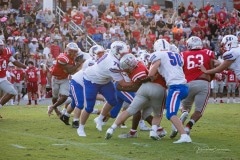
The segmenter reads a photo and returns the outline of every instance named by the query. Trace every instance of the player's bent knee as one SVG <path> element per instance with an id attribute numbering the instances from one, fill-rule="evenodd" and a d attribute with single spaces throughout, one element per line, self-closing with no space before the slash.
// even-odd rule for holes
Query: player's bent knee
<path id="1" fill-rule="evenodd" d="M 75 106 L 79 109 L 82 110 L 84 108 L 83 105 L 82 105 Z"/>
<path id="2" fill-rule="evenodd" d="M 169 121 L 170 120 L 172 116 L 176 115 L 175 112 L 171 112 L 173 113 L 166 113 L 166 117 Z"/>
<path id="3" fill-rule="evenodd" d="M 86 106 L 85 111 L 90 114 L 91 113 L 93 112 L 93 108 L 89 108 L 87 107 Z"/>

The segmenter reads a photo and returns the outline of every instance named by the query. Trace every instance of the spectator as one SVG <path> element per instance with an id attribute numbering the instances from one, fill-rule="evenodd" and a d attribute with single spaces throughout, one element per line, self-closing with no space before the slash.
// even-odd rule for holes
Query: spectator
<path id="1" fill-rule="evenodd" d="M 96 6 L 94 5 L 92 5 L 90 10 L 89 11 L 90 15 L 91 14 L 93 21 L 99 22 L 98 21 L 99 16 L 97 11 L 96 9 Z"/>
<path id="2" fill-rule="evenodd" d="M 161 9 L 160 6 L 156 0 L 154 0 L 152 5 L 151 6 L 151 12 L 154 14 L 156 14 L 157 11 Z"/>
<path id="3" fill-rule="evenodd" d="M 77 7 L 75 8 L 79 8 L 79 0 L 71 0 L 72 7 L 75 6 Z"/>
<path id="4" fill-rule="evenodd" d="M 72 18 L 73 22 L 78 25 L 82 25 L 81 24 L 84 18 L 84 14 L 82 12 L 78 11 L 77 11 L 75 15 L 74 13 L 74 16 Z"/>
<path id="5" fill-rule="evenodd" d="M 76 14 L 78 10 L 77 10 L 76 6 L 73 6 L 71 12 L 71 17 L 72 17 Z"/>
<path id="6" fill-rule="evenodd" d="M 92 39 L 97 43 L 100 45 L 102 45 L 103 38 L 103 34 L 99 32 L 101 31 L 97 30 L 96 31 L 93 35 L 92 33 Z"/>
<path id="7" fill-rule="evenodd" d="M 135 9 L 133 1 L 129 1 L 127 6 L 126 7 L 127 12 L 128 10 L 129 18 L 131 18 L 133 17 L 134 9 Z"/>
<path id="8" fill-rule="evenodd" d="M 45 12 L 45 22 L 47 26 L 47 28 L 51 28 L 55 23 L 54 21 L 55 19 L 55 15 L 50 11 L 52 10 L 48 10 L 46 14 Z"/>
<path id="9" fill-rule="evenodd" d="M 57 39 L 53 39 L 52 42 L 51 46 L 50 47 L 50 52 L 55 60 L 57 57 L 57 55 L 58 57 L 61 52 L 61 49 L 59 45 L 58 44 L 58 40 Z"/>
<path id="10" fill-rule="evenodd" d="M 106 5 L 105 5 L 103 0 L 101 0 L 99 5 L 98 6 L 98 14 L 101 19 L 103 14 L 105 12 L 107 8 Z"/>
<path id="11" fill-rule="evenodd" d="M 64 24 L 60 26 L 60 32 L 63 36 L 67 36 L 65 35 L 69 32 L 69 28 L 68 23 L 64 23 Z"/>
<path id="12" fill-rule="evenodd" d="M 142 4 L 140 4 L 138 10 L 141 16 L 141 17 L 145 17 L 145 14 L 147 11 L 146 7 Z"/>
<path id="13" fill-rule="evenodd" d="M 181 16 L 185 11 L 185 7 L 183 2 L 180 2 L 179 6 L 178 7 L 178 16 Z"/>
<path id="14" fill-rule="evenodd" d="M 71 18 L 68 13 L 64 13 L 63 18 L 62 16 L 62 21 L 65 23 L 69 23 L 71 20 Z"/>
<path id="15" fill-rule="evenodd" d="M 29 48 L 29 53 L 32 54 L 36 54 L 37 52 L 37 50 L 39 47 L 37 38 L 33 38 L 29 44 L 28 46 Z"/>
<path id="16" fill-rule="evenodd" d="M 88 5 L 86 0 L 83 0 L 80 6 L 80 10 L 84 13 L 85 17 L 87 16 L 86 13 L 88 11 L 89 11 Z"/>
<path id="17" fill-rule="evenodd" d="M 163 19 L 163 14 L 159 11 L 161 10 L 157 10 L 155 15 L 154 16 L 154 21 L 157 22 L 161 19 Z"/>

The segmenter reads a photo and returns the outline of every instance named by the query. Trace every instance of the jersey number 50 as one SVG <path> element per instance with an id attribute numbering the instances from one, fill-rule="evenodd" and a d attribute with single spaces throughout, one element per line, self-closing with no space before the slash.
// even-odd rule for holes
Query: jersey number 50
<path id="1" fill-rule="evenodd" d="M 178 53 L 168 52 L 168 57 L 169 55 L 171 65 L 176 66 L 177 65 L 182 66 L 183 63 L 181 58 L 179 54 Z"/>

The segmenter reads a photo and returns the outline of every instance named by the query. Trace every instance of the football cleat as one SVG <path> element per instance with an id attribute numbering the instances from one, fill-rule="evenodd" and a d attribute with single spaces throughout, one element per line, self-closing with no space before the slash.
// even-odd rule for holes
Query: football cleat
<path id="1" fill-rule="evenodd" d="M 113 134 L 114 130 L 113 128 L 109 128 L 106 132 L 106 133 L 105 139 L 107 140 L 111 138 Z"/>
<path id="2" fill-rule="evenodd" d="M 86 137 L 86 133 L 85 133 L 84 129 L 79 127 L 77 130 L 78 135 L 81 137 Z"/>
<path id="3" fill-rule="evenodd" d="M 158 135 L 158 133 L 152 130 L 150 132 L 150 138 L 154 140 L 160 140 L 161 139 Z"/>
<path id="4" fill-rule="evenodd" d="M 63 114 L 63 115 L 60 116 L 60 120 L 66 124 L 64 125 L 70 125 L 69 121 L 69 117 Z"/>
<path id="5" fill-rule="evenodd" d="M 134 131 L 129 131 L 129 133 L 125 134 L 121 134 L 117 137 L 120 138 L 137 138 L 138 136 L 138 135 L 137 131 L 133 132 Z"/>
<path id="6" fill-rule="evenodd" d="M 96 128 L 99 130 L 97 131 L 102 131 L 103 121 L 99 120 L 99 118 L 97 116 L 94 120 L 95 124 L 96 122 Z"/>
<path id="7" fill-rule="evenodd" d="M 179 140 L 178 140 L 172 143 L 178 144 L 183 143 L 191 143 L 192 141 L 189 135 L 186 134 L 182 134 Z"/>
<path id="8" fill-rule="evenodd" d="M 79 121 L 73 121 L 72 124 L 73 129 L 74 128 L 78 128 L 79 126 Z"/>
<path id="9" fill-rule="evenodd" d="M 157 129 L 157 133 L 160 138 L 162 138 L 166 136 L 167 135 L 167 131 L 162 127 L 160 127 Z"/>

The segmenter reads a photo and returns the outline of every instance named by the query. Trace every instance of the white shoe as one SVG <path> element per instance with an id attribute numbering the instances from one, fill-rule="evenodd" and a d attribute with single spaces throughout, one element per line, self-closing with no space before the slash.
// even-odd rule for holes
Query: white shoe
<path id="1" fill-rule="evenodd" d="M 122 124 L 121 123 L 120 128 L 124 129 L 128 127 L 124 124 L 125 125 Z"/>
<path id="2" fill-rule="evenodd" d="M 158 135 L 158 133 L 152 130 L 150 132 L 150 138 L 154 140 L 160 140 L 161 139 Z"/>
<path id="3" fill-rule="evenodd" d="M 113 128 L 109 128 L 106 132 L 105 140 L 106 139 L 110 139 L 112 137 L 114 130 Z"/>
<path id="4" fill-rule="evenodd" d="M 77 132 L 80 137 L 86 137 L 86 134 L 83 128 L 79 128 L 78 127 Z"/>
<path id="5" fill-rule="evenodd" d="M 179 140 L 178 140 L 172 143 L 178 144 L 181 143 L 191 143 L 192 141 L 189 135 L 186 134 L 182 134 Z"/>
<path id="6" fill-rule="evenodd" d="M 187 135 L 188 134 L 189 136 L 190 132 L 190 128 L 186 127 L 184 129 Z"/>
<path id="7" fill-rule="evenodd" d="M 158 136 L 161 138 L 166 136 L 167 135 L 167 131 L 162 127 L 159 127 L 157 131 Z"/>
<path id="8" fill-rule="evenodd" d="M 103 121 L 99 120 L 99 118 L 97 116 L 94 120 L 95 124 L 96 122 L 96 128 L 99 130 L 97 131 L 102 131 Z"/>
<path id="9" fill-rule="evenodd" d="M 137 130 L 136 132 L 129 131 L 127 134 L 121 134 L 117 137 L 120 138 L 137 138 L 138 136 Z"/>
<path id="10" fill-rule="evenodd" d="M 141 121 L 140 119 L 139 123 L 139 127 L 141 131 L 150 131 L 152 129 L 148 127 L 147 126 L 142 119 Z"/>

